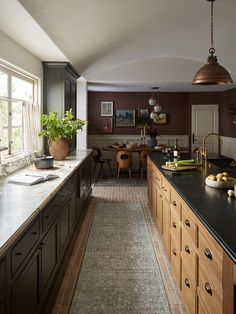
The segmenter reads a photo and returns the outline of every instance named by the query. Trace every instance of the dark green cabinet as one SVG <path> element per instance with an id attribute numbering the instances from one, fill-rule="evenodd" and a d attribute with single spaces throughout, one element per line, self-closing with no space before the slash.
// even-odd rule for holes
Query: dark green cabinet
<path id="1" fill-rule="evenodd" d="M 40 250 L 37 250 L 26 267 L 20 275 L 16 280 L 12 288 L 11 295 L 11 313 L 18 314 L 22 313 L 27 314 L 37 313 L 41 302 L 40 296 L 41 292 L 40 279 L 40 257 L 41 255 Z M 5 312 L 0 312 L 3 313 Z"/>
<path id="2" fill-rule="evenodd" d="M 43 62 L 44 76 L 44 92 L 43 90 L 44 110 L 43 108 L 44 113 L 48 113 L 53 111 L 58 113 L 58 117 L 63 117 L 67 110 L 71 109 L 76 116 L 77 90 L 77 79 L 80 76 L 76 69 L 68 62 Z M 70 151 L 74 150 L 76 146 L 76 137 L 70 142 Z"/>
<path id="3" fill-rule="evenodd" d="M 76 234 L 82 223 L 83 219 L 83 215 L 79 216 L 78 208 L 85 209 L 85 196 L 89 197 L 91 188 L 88 186 L 92 179 L 87 177 L 90 172 L 86 169 L 90 164 L 86 158 L 75 172 L 71 175 L 48 203 L 44 206 L 24 232 L 20 235 L 0 259 L 0 314 L 16 314 L 49 313 L 58 287 L 62 278 L 64 270 L 68 261 L 68 252 L 72 249 Z M 83 176 L 81 181 L 80 175 Z M 90 161 L 90 154 L 88 158 Z"/>

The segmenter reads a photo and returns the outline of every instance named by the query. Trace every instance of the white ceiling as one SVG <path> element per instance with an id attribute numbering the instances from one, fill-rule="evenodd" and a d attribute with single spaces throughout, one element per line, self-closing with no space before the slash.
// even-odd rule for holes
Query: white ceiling
<path id="1" fill-rule="evenodd" d="M 224 86 L 192 86 L 191 81 L 196 71 L 206 61 L 210 42 L 210 1 L 204 0 L 80 0 L 0 0 L 1 7 L 0 14 L 0 29 L 6 34 L 42 60 L 53 61 L 70 61 L 89 83 L 89 90 L 103 90 L 110 91 L 115 90 L 150 91 L 150 86 L 160 86 L 159 91 L 220 91 L 236 87 L 236 84 Z M 217 0 L 214 4 L 214 41 L 219 63 L 228 70 L 236 82 L 236 42 L 235 37 L 236 21 L 235 17 L 236 7 L 236 0 Z"/>

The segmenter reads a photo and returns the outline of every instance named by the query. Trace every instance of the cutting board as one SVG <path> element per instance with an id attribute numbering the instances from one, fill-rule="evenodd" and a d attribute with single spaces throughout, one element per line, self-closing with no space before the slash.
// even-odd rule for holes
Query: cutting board
<path id="1" fill-rule="evenodd" d="M 193 170 L 197 168 L 197 166 L 181 166 L 173 167 L 172 165 L 172 167 L 164 165 L 161 166 L 161 167 L 166 170 L 172 171 L 175 172 L 182 171 L 186 171 Z"/>

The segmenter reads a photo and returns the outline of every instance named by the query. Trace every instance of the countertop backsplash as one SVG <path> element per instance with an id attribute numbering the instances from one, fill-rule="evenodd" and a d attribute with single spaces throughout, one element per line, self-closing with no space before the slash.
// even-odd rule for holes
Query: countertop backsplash
<path id="1" fill-rule="evenodd" d="M 36 153 L 31 153 L 31 154 L 24 156 L 21 157 L 16 160 L 9 161 L 2 164 L 0 164 L 0 178 L 4 177 L 22 168 L 29 166 L 34 161 L 36 157 Z"/>

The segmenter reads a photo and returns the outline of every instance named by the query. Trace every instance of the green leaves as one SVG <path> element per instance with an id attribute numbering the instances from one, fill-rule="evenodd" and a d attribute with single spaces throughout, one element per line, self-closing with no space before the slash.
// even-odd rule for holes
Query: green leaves
<path id="1" fill-rule="evenodd" d="M 41 121 L 43 129 L 42 130 L 39 134 L 39 136 L 44 136 L 48 137 L 49 140 L 53 140 L 54 141 L 64 139 L 72 139 L 76 134 L 78 130 L 82 130 L 83 126 L 87 124 L 87 121 L 82 120 L 78 118 L 76 120 L 71 108 L 68 112 L 67 110 L 64 118 L 60 119 L 57 112 L 51 112 L 48 114 L 43 114 L 41 118 Z"/>

